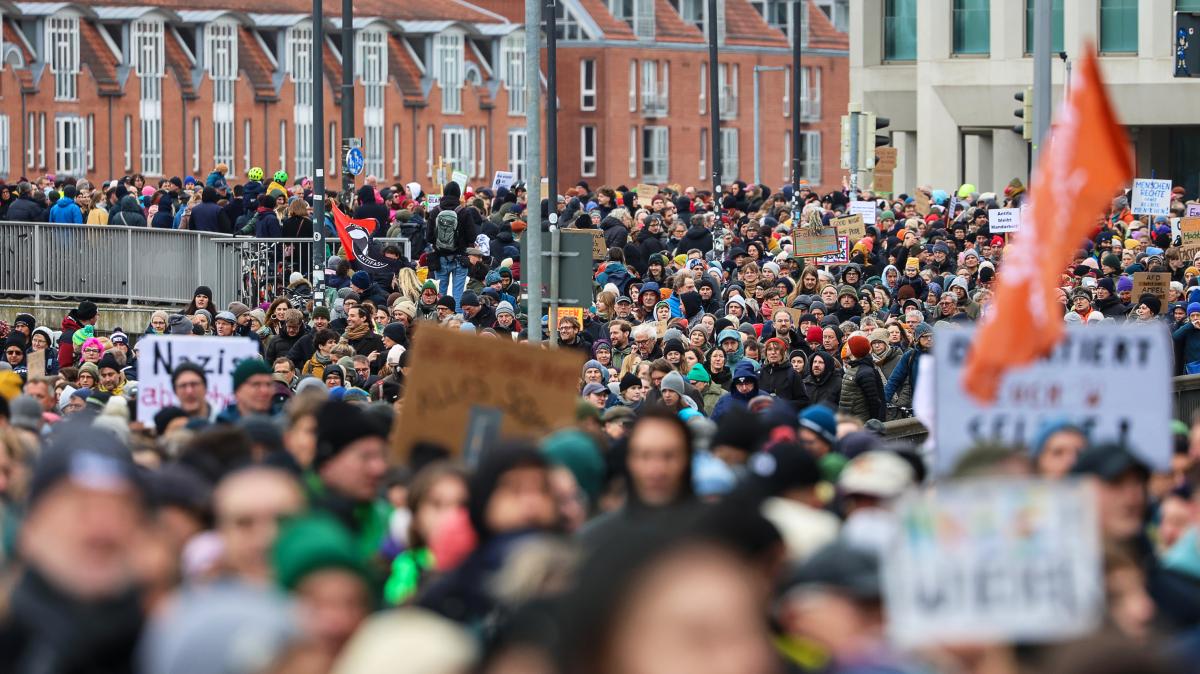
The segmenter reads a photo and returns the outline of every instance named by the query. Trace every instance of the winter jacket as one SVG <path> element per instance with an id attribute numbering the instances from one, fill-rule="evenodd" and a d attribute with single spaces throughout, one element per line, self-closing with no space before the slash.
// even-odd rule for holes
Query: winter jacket
<path id="1" fill-rule="evenodd" d="M 1119 297 L 1111 296 L 1104 300 L 1097 300 L 1094 305 L 1094 311 L 1098 311 L 1106 318 L 1111 319 L 1117 322 L 1124 322 L 1126 317 L 1132 308 L 1128 305 L 1121 303 Z"/>
<path id="2" fill-rule="evenodd" d="M 356 340 L 347 340 L 347 342 L 355 351 L 356 355 L 369 356 L 373 352 L 379 352 L 379 356 L 375 360 L 370 363 L 372 373 L 378 373 L 378 371 L 385 361 L 385 355 L 387 350 L 380 336 L 369 331 L 365 336 Z"/>
<path id="3" fill-rule="evenodd" d="M 379 203 L 376 197 L 375 189 L 369 185 L 365 185 L 358 191 L 359 205 L 352 216 L 356 219 L 367 218 L 374 218 L 378 224 L 376 232 L 386 232 L 390 218 L 390 214 L 386 205 Z"/>
<path id="4" fill-rule="evenodd" d="M 48 215 L 48 222 L 52 223 L 73 224 L 83 224 L 83 213 L 73 199 L 63 196 L 51 208 Z"/>
<path id="5" fill-rule="evenodd" d="M 211 232 L 230 234 L 233 230 L 232 224 L 225 210 L 214 202 L 203 202 L 190 207 L 189 229 L 194 231 Z"/>
<path id="6" fill-rule="evenodd" d="M 681 253 L 685 253 L 693 249 L 697 249 L 706 254 L 712 251 L 713 245 L 713 240 L 712 233 L 706 228 L 702 226 L 691 226 L 685 233 L 678 243 L 676 250 Z"/>
<path id="7" fill-rule="evenodd" d="M 734 369 L 733 378 L 750 377 L 754 379 L 757 387 L 748 394 L 743 394 L 737 390 L 737 386 L 731 383 L 729 392 L 723 395 L 714 406 L 711 417 L 714 421 L 718 421 L 725 414 L 735 408 L 746 408 L 750 400 L 762 394 L 758 386 L 758 377 L 754 370 L 753 364 L 749 361 L 743 361 Z"/>
<path id="8" fill-rule="evenodd" d="M 871 419 L 886 420 L 886 408 L 883 382 L 879 372 L 868 354 L 867 358 L 847 362 L 842 375 L 842 386 L 838 411 L 850 414 L 865 422 Z"/>
<path id="9" fill-rule="evenodd" d="M 804 384 L 811 404 L 822 404 L 832 409 L 837 409 L 840 403 L 842 382 L 842 373 L 840 369 L 835 369 L 834 360 L 829 354 L 822 352 L 813 355 L 814 358 L 822 357 L 826 365 L 826 369 L 819 378 L 814 376 L 811 371 L 804 377 Z"/>
<path id="10" fill-rule="evenodd" d="M 122 197 L 109 217 L 109 224 L 113 225 L 133 227 L 147 227 L 147 222 L 145 216 L 140 206 L 136 197 L 131 194 L 127 194 L 126 196 Z"/>
<path id="11" fill-rule="evenodd" d="M 880 369 L 881 374 L 885 382 L 889 380 L 891 375 L 898 365 L 903 354 L 901 349 L 894 346 L 889 346 L 882 358 L 876 358 L 872 356 L 876 366 Z"/>
<path id="12" fill-rule="evenodd" d="M 291 349 L 305 333 L 303 329 L 299 335 L 291 336 L 286 333 L 286 328 L 284 328 L 284 332 L 271 338 L 264 352 L 264 359 L 268 364 L 273 363 L 276 358 L 289 356 Z"/>
<path id="13" fill-rule="evenodd" d="M 47 212 L 38 202 L 27 196 L 22 196 L 17 199 L 9 206 L 6 219 L 9 221 L 24 222 L 42 222 L 46 221 Z"/>
<path id="14" fill-rule="evenodd" d="M 256 238 L 282 238 L 282 227 L 273 209 L 267 208 L 259 207 L 255 215 L 256 219 L 255 223 L 254 234 Z"/>
<path id="15" fill-rule="evenodd" d="M 166 229 L 174 229 L 175 199 L 170 192 L 165 192 L 161 198 L 158 205 L 158 211 L 154 216 L 151 223 L 153 228 Z"/>
<path id="16" fill-rule="evenodd" d="M 911 391 L 915 391 L 919 369 L 919 358 L 926 353 L 918 347 L 914 347 L 905 352 L 889 377 L 884 389 L 885 400 L 890 401 L 907 389 L 907 401 L 897 397 L 895 401 L 898 405 L 907 406 L 906 402 L 911 403 Z"/>
<path id="17" fill-rule="evenodd" d="M 456 245 L 453 253 L 436 252 L 428 257 L 430 271 L 440 271 L 440 259 L 444 256 L 465 256 L 467 248 L 475 246 L 475 240 L 478 235 L 482 219 L 477 211 L 472 207 L 461 207 L 462 203 L 459 198 L 452 196 L 443 198 L 436 209 L 430 212 L 427 218 L 426 241 L 436 242 L 436 223 L 437 215 L 443 211 L 455 211 L 458 222 L 455 239 Z"/>
<path id="18" fill-rule="evenodd" d="M 61 323 L 61 334 L 58 341 L 58 359 L 60 368 L 65 367 L 70 367 L 74 365 L 75 355 L 73 338 L 75 331 L 83 328 L 83 324 L 76 319 L 75 314 L 75 309 L 72 309 L 63 319 Z"/>
<path id="19" fill-rule="evenodd" d="M 1182 353 L 1181 368 L 1190 363 L 1200 361 L 1200 330 L 1198 330 L 1189 321 L 1174 331 L 1173 335 L 1174 341 L 1182 346 Z"/>
<path id="20" fill-rule="evenodd" d="M 610 216 L 601 222 L 600 227 L 604 232 L 603 236 L 605 240 L 607 249 L 615 247 L 622 248 L 628 243 L 629 235 L 629 229 L 618 219 Z"/>
<path id="21" fill-rule="evenodd" d="M 798 408 L 806 407 L 809 403 L 809 397 L 802 380 L 788 362 L 777 364 L 765 363 L 759 373 L 759 387 L 762 392 L 771 394 L 781 399 L 789 401 Z"/>

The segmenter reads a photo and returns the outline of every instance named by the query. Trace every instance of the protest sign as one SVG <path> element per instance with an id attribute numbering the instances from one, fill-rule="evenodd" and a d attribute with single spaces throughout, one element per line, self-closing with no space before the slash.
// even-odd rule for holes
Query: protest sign
<path id="1" fill-rule="evenodd" d="M 872 225 L 876 223 L 876 204 L 872 201 L 851 201 L 849 207 L 849 213 L 861 216 L 864 223 Z"/>
<path id="2" fill-rule="evenodd" d="M 977 329 L 938 326 L 934 336 L 936 473 L 944 476 L 951 471 L 960 457 L 977 443 L 986 442 L 1027 446 L 1047 422 L 1066 419 L 1086 430 L 1093 442 L 1115 441 L 1127 444 L 1144 462 L 1156 469 L 1169 470 L 1172 445 L 1169 435 L 1169 420 L 1173 407 L 1171 397 L 1171 363 L 1173 348 L 1164 328 L 1157 326 L 1139 327 L 1107 323 L 1067 326 L 1063 339 L 1048 356 L 1032 364 L 1010 370 L 1001 381 L 995 402 L 989 406 L 979 405 L 972 396 L 964 394 L 962 380 L 966 358 Z"/>
<path id="3" fill-rule="evenodd" d="M 797 228 L 793 237 L 793 257 L 815 257 L 825 255 L 836 254 L 838 250 L 837 230 L 832 227 L 825 227 L 817 234 L 813 234 L 806 228 Z"/>
<path id="4" fill-rule="evenodd" d="M 465 192 L 468 185 L 468 177 L 466 173 L 459 171 L 453 171 L 451 174 L 451 181 L 456 183 L 460 187 L 460 191 Z"/>
<path id="5" fill-rule="evenodd" d="M 891 195 L 894 190 L 894 178 L 892 170 L 882 171 L 876 170 L 873 177 L 872 186 L 873 190 L 878 194 L 884 194 Z"/>
<path id="6" fill-rule="evenodd" d="M 1132 198 L 1130 206 L 1132 214 L 1137 215 L 1165 216 L 1169 215 L 1172 185 L 1170 180 L 1142 179 L 1134 179 Z"/>
<path id="7" fill-rule="evenodd" d="M 898 151 L 896 147 L 884 146 L 875 148 L 875 154 L 876 160 L 874 168 L 876 172 L 892 172 L 896 166 Z"/>
<path id="8" fill-rule="evenodd" d="M 569 316 L 573 316 L 582 328 L 584 321 L 584 311 L 582 307 L 576 307 L 558 306 L 557 311 L 554 316 L 552 325 L 557 329 L 558 322 L 563 318 Z"/>
<path id="9" fill-rule="evenodd" d="M 652 200 L 658 193 L 658 189 L 656 186 L 647 184 L 638 184 L 636 188 L 637 201 L 639 206 L 648 208 Z"/>
<path id="10" fill-rule="evenodd" d="M 922 189 L 917 189 L 914 196 L 914 200 L 916 211 L 923 216 L 928 216 L 931 210 L 931 201 L 929 196 Z"/>
<path id="11" fill-rule="evenodd" d="M 587 229 L 569 228 L 559 230 L 563 233 L 572 234 L 586 234 L 592 236 L 592 259 L 595 261 L 606 260 L 608 252 L 607 243 L 602 230 L 594 229 Z"/>
<path id="12" fill-rule="evenodd" d="M 426 206 L 427 210 L 437 208 L 440 204 L 441 195 L 431 194 L 426 194 Z"/>
<path id="13" fill-rule="evenodd" d="M 992 234 L 1005 233 L 1010 233 L 1018 231 L 1021 227 L 1022 215 L 1020 208 L 999 208 L 995 209 L 987 209 L 989 230 Z"/>
<path id="14" fill-rule="evenodd" d="M 413 340 L 408 388 L 421 394 L 407 396 L 391 433 L 392 459 L 405 462 L 415 443 L 434 443 L 456 456 L 466 455 L 468 462 L 475 460 L 487 444 L 503 438 L 539 437 L 558 427 L 572 424 L 585 355 L 575 349 L 543 349 L 526 344 L 503 341 L 430 326 L 418 330 Z"/>
<path id="15" fill-rule="evenodd" d="M 838 235 L 847 237 L 851 240 L 856 242 L 866 236 L 866 229 L 862 215 L 858 214 L 851 215 L 832 219 L 831 224 L 836 228 Z"/>
<path id="16" fill-rule="evenodd" d="M 33 381 L 46 375 L 46 351 L 32 351 L 27 354 L 26 361 L 26 381 Z"/>
<path id="17" fill-rule="evenodd" d="M 231 374 L 241 360 L 259 357 L 257 344 L 249 339 L 240 337 L 202 337 L 187 335 L 150 335 L 138 341 L 139 354 L 137 371 L 138 389 L 137 420 L 152 425 L 154 416 L 162 408 L 179 404 L 172 387 L 172 375 L 176 367 L 185 362 L 195 363 L 205 370 L 207 383 L 207 401 L 212 409 L 221 410 L 235 401 Z"/>
<path id="18" fill-rule="evenodd" d="M 1181 246 L 1186 249 L 1195 248 L 1200 247 L 1200 217 L 1185 217 L 1179 220 L 1179 233 L 1181 240 Z"/>
<path id="19" fill-rule="evenodd" d="M 513 172 L 505 171 L 496 171 L 492 185 L 492 190 L 495 191 L 502 187 L 508 189 L 515 183 L 515 175 Z"/>
<path id="20" fill-rule="evenodd" d="M 1185 217 L 1200 217 L 1200 203 L 1188 203 L 1186 206 Z"/>
<path id="21" fill-rule="evenodd" d="M 838 237 L 838 252 L 826 255 L 818 256 L 813 260 L 814 264 L 820 265 L 841 264 L 849 263 L 850 248 L 849 237 L 843 236 Z"/>
<path id="22" fill-rule="evenodd" d="M 1094 630 L 1103 615 L 1104 591 L 1099 530 L 1093 487 L 1085 482 L 991 478 L 939 484 L 938 488 L 906 494 L 894 506 L 897 531 L 881 560 L 887 631 L 894 644 L 902 648 L 967 643 L 1055 642 L 1082 636 Z"/>
<path id="23" fill-rule="evenodd" d="M 1145 293 L 1155 295 L 1166 307 L 1168 290 L 1172 275 L 1168 272 L 1135 272 L 1133 276 L 1134 286 L 1132 296 L 1135 302 Z"/>

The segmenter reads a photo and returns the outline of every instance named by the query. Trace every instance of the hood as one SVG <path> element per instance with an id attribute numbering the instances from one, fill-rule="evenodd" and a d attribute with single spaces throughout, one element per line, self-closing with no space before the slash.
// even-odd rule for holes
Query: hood
<path id="1" fill-rule="evenodd" d="M 607 231 L 614 228 L 620 227 L 624 227 L 624 224 L 618 219 L 609 215 L 603 219 L 600 224 L 600 229 Z"/>
<path id="2" fill-rule="evenodd" d="M 882 280 L 884 285 L 894 294 L 898 286 L 903 275 L 895 265 L 888 264 L 890 265 L 885 266 L 880 277 Z M 887 280 L 887 274 L 889 270 L 895 271 L 897 274 L 897 280 L 895 284 L 888 285 Z"/>
<path id="3" fill-rule="evenodd" d="M 136 212 L 141 214 L 141 209 L 137 198 L 130 194 L 121 198 L 117 206 L 117 211 Z"/>
<path id="4" fill-rule="evenodd" d="M 56 208 L 69 206 L 74 205 L 74 201 L 68 197 L 62 196 L 55 204 Z"/>
<path id="5" fill-rule="evenodd" d="M 822 351 L 818 351 L 813 353 L 809 361 L 809 369 L 806 378 L 818 385 L 822 385 L 826 382 L 833 376 L 835 367 L 835 361 L 831 354 Z M 825 366 L 823 373 L 818 377 L 811 372 L 811 363 L 819 358 L 822 360 Z"/>

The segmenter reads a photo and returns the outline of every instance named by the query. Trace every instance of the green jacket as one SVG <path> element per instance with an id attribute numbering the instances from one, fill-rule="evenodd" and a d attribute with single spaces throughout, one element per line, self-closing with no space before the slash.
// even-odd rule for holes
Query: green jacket
<path id="1" fill-rule="evenodd" d="M 304 473 L 304 485 L 311 510 L 326 512 L 338 520 L 352 535 L 362 559 L 370 563 L 375 569 L 387 531 L 387 514 L 385 508 L 377 502 L 355 502 L 327 488 L 315 472 L 310 470 Z"/>

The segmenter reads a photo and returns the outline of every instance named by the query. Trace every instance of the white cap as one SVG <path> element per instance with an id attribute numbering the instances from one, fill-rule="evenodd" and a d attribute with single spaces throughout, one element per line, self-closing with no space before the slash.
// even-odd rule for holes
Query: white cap
<path id="1" fill-rule="evenodd" d="M 872 450 L 857 456 L 846 465 L 839 478 L 838 487 L 843 494 L 854 494 L 889 499 L 898 496 L 913 483 L 914 478 L 912 466 L 894 452 L 881 450 Z"/>

